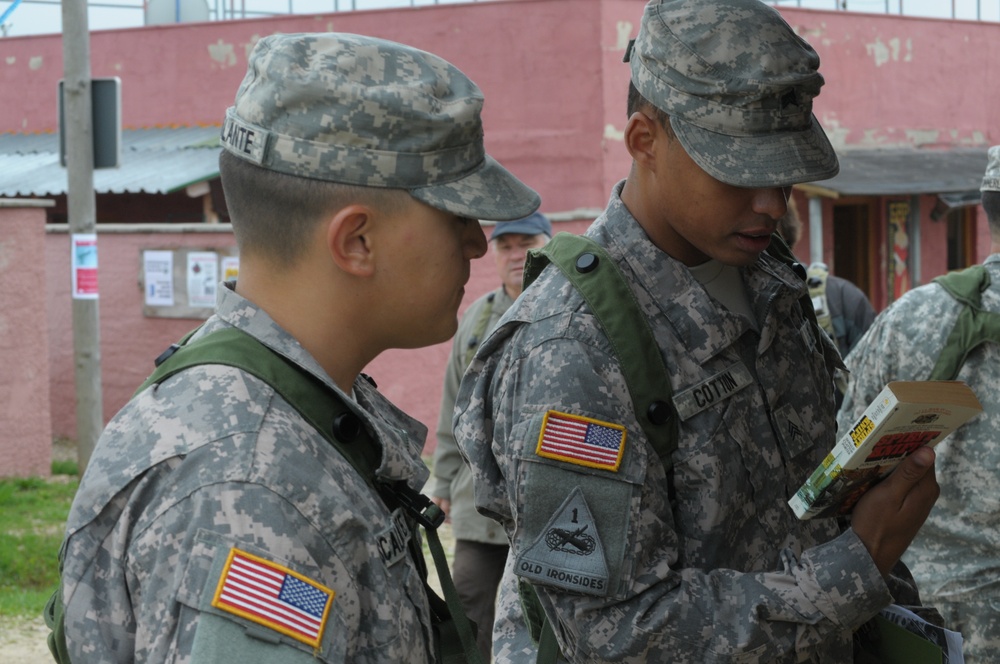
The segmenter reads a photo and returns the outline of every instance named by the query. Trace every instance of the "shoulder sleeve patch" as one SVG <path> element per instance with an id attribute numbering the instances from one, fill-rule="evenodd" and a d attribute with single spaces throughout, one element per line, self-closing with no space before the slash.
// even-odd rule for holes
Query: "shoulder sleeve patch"
<path id="1" fill-rule="evenodd" d="M 580 593 L 605 597 L 609 590 L 609 575 L 604 552 L 595 520 L 580 488 L 575 487 L 547 524 L 538 538 L 518 557 L 515 568 L 516 574 L 526 579 Z"/>
<path id="2" fill-rule="evenodd" d="M 626 430 L 624 426 L 581 416 L 573 415 L 550 410 L 545 414 L 536 449 L 536 455 L 543 457 L 583 466 L 612 471 L 618 471 L 625 448 Z"/>
<path id="3" fill-rule="evenodd" d="M 213 607 L 236 615 L 276 631 L 315 648 L 319 647 L 329 610 L 335 595 L 334 591 L 287 568 L 232 547 L 220 578 L 212 603 Z"/>

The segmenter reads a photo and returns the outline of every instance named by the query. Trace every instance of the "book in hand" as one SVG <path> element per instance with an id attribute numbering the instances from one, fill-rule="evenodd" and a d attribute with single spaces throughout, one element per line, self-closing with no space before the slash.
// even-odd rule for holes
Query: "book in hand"
<path id="1" fill-rule="evenodd" d="M 962 381 L 895 381 L 887 384 L 848 431 L 844 432 L 833 449 L 788 502 L 799 519 L 836 516 L 849 513 L 859 498 L 873 485 L 891 472 L 903 459 L 920 446 L 934 446 L 967 421 L 982 411 L 982 407 L 971 388 Z"/>

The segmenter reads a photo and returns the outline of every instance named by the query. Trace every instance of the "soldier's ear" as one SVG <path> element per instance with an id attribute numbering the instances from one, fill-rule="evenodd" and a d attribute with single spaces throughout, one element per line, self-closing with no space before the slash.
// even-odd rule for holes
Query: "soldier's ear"
<path id="1" fill-rule="evenodd" d="M 341 209 L 331 216 L 326 223 L 326 240 L 329 256 L 339 269 L 349 274 L 364 277 L 374 274 L 374 256 L 372 250 L 371 235 L 374 224 L 375 211 L 369 206 L 358 204 L 352 204 Z"/>
<path id="2" fill-rule="evenodd" d="M 634 161 L 639 165 L 650 170 L 654 165 L 658 122 L 641 111 L 636 111 L 628 119 L 624 132 L 624 140 L 626 148 Z"/>

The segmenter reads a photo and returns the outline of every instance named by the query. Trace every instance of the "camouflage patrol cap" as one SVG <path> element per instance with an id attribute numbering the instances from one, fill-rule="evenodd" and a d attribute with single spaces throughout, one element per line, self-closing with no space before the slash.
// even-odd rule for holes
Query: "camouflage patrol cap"
<path id="1" fill-rule="evenodd" d="M 337 33 L 274 34 L 258 41 L 248 58 L 248 71 L 237 92 L 234 105 L 227 110 L 221 141 L 226 150 L 265 168 L 302 177 L 353 185 L 402 189 L 427 205 L 467 218 L 509 220 L 524 217 L 539 207 L 540 197 L 485 153 L 481 117 L 483 96 L 477 85 L 450 63 L 434 55 L 402 44 L 365 36 Z"/>
<path id="2" fill-rule="evenodd" d="M 985 192 L 1000 192 L 1000 145 L 989 147 L 988 154 L 988 162 L 984 177 L 981 186 L 980 191 Z"/>
<path id="3" fill-rule="evenodd" d="M 648 100 L 669 116 L 671 127 L 688 154 L 704 171 L 720 181 L 743 187 L 777 187 L 833 177 L 840 171 L 836 154 L 812 111 L 812 101 L 825 81 L 818 71 L 819 57 L 807 42 L 797 36 L 776 10 L 757 0 L 654 0 L 646 6 L 637 37 L 626 54 L 635 87 Z"/>

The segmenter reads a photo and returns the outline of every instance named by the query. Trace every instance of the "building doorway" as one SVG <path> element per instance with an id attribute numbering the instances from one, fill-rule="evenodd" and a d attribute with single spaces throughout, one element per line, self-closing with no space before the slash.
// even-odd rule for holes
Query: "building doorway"
<path id="1" fill-rule="evenodd" d="M 975 215 L 975 206 L 963 206 L 949 210 L 946 217 L 947 229 L 947 271 L 964 269 L 976 262 L 975 243 L 976 236 Z"/>
<path id="2" fill-rule="evenodd" d="M 834 262 L 831 273 L 855 283 L 873 302 L 873 264 L 872 247 L 876 245 L 872 237 L 871 219 L 873 218 L 873 209 L 871 203 L 859 203 L 855 204 L 835 204 L 833 210 L 833 230 Z"/>

